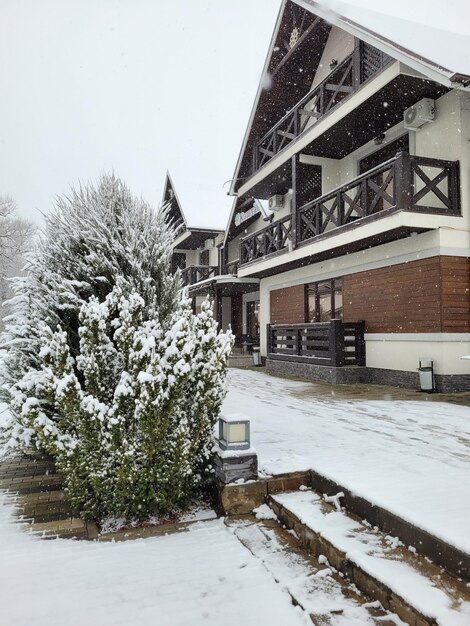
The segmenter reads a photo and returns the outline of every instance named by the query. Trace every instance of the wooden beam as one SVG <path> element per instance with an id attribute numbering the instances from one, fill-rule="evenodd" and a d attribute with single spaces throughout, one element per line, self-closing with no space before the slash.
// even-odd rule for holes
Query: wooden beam
<path id="1" fill-rule="evenodd" d="M 321 18 L 317 17 L 314 21 L 305 31 L 299 38 L 297 42 L 293 47 L 288 49 L 288 51 L 281 60 L 271 73 L 272 79 L 277 73 L 287 62 L 309 36 L 317 25 L 321 22 Z"/>

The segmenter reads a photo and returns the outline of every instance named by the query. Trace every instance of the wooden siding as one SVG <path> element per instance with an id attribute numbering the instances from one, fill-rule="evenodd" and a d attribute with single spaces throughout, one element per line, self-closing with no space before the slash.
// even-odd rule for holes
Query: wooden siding
<path id="1" fill-rule="evenodd" d="M 442 332 L 470 332 L 470 259 L 462 257 L 440 256 L 441 274 L 442 314 Z"/>
<path id="2" fill-rule="evenodd" d="M 290 287 L 271 291 L 270 298 L 270 320 L 271 324 L 292 324 L 305 323 L 306 307 L 305 285 L 298 285 Z"/>
<path id="3" fill-rule="evenodd" d="M 435 257 L 343 276 L 344 320 L 349 322 L 365 320 L 367 333 L 379 333 L 468 332 L 470 315 L 470 260 L 462 257 Z"/>

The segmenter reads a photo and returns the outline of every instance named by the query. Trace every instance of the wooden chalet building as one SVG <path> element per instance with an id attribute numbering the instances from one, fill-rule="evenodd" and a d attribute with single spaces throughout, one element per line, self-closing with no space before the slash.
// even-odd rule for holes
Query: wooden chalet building
<path id="1" fill-rule="evenodd" d="M 259 278 L 237 278 L 237 264 L 227 264 L 223 262 L 222 252 L 224 243 L 224 231 L 220 229 L 193 227 L 188 225 L 169 173 L 167 173 L 162 200 L 162 207 L 166 207 L 169 222 L 175 227 L 175 239 L 173 243 L 172 271 L 181 270 L 183 282 L 192 297 L 195 311 L 199 309 L 202 300 L 209 295 L 214 303 L 216 317 L 224 328 L 231 326 L 237 338 L 237 347 L 241 347 L 243 333 L 250 337 L 259 333 L 255 311 L 246 319 L 243 311 L 247 311 L 244 301 L 254 301 L 251 292 L 258 290 Z"/>
<path id="2" fill-rule="evenodd" d="M 347 17 L 325 9 L 321 1 L 283 1 L 230 190 L 236 197 L 223 252 L 225 263 L 238 260 L 238 278 L 259 278 L 260 348 L 269 368 L 283 372 L 302 373 L 334 381 L 366 381 L 416 386 L 419 357 L 432 358 L 438 390 L 470 389 L 470 369 L 461 356 L 470 353 L 470 101 L 469 78 L 457 67 L 444 68 L 438 59 L 424 60 L 420 49 L 410 50 L 420 36 L 413 26 L 406 48 L 388 33 L 385 15 L 378 33 L 372 28 L 368 11 L 357 10 Z M 237 227 L 236 216 L 256 199 L 269 202 L 272 222 L 267 223 L 256 213 Z M 458 35 L 448 40 L 458 47 Z"/>
<path id="3" fill-rule="evenodd" d="M 331 382 L 374 382 L 417 387 L 419 359 L 426 356 L 433 360 L 436 389 L 448 391 L 470 389 L 470 363 L 460 358 L 470 352 L 470 80 L 470 67 L 459 67 L 457 51 L 465 38 L 453 33 L 438 45 L 432 60 L 423 55 L 422 34 L 427 27 L 396 19 L 374 20 L 374 12 L 351 7 L 348 16 L 331 11 L 321 0 L 283 0 L 232 182 L 233 208 L 219 251 L 218 277 L 192 284 L 193 292 L 211 285 L 222 327 L 231 323 L 236 335 L 258 335 L 262 354 L 269 370 L 306 375 Z M 424 38 L 430 40 L 446 31 L 428 29 Z"/>
<path id="4" fill-rule="evenodd" d="M 162 207 L 166 207 L 168 220 L 175 229 L 175 238 L 173 244 L 172 267 L 173 272 L 180 268 L 183 281 L 185 286 L 206 281 L 219 273 L 219 247 L 223 238 L 223 230 L 208 228 L 192 227 L 188 225 L 169 173 L 166 174 L 162 203 Z"/>

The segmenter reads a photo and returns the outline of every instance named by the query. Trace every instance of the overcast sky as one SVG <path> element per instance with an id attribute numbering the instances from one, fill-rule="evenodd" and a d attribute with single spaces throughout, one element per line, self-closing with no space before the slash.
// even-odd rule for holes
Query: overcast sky
<path id="1" fill-rule="evenodd" d="M 232 176 L 281 0 L 61 0 L 0 0 L 0 194 L 11 194 L 23 215 L 40 221 L 40 213 L 49 211 L 55 195 L 65 193 L 73 181 L 96 179 L 100 173 L 113 169 L 133 190 L 155 205 L 160 202 L 166 169 L 170 172 L 190 225 L 225 226 L 232 200 L 226 194 L 229 185 L 222 186 Z"/>

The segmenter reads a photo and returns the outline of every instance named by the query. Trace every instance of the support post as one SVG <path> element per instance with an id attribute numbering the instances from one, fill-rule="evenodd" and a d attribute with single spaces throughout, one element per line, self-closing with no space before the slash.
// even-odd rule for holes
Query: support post
<path id="1" fill-rule="evenodd" d="M 338 319 L 332 319 L 330 323 L 330 356 L 332 367 L 340 367 L 344 365 L 344 335 L 342 322 Z"/>
<path id="2" fill-rule="evenodd" d="M 292 168 L 292 189 L 291 212 L 291 239 L 292 249 L 295 249 L 297 246 L 297 172 L 298 174 L 297 162 L 298 156 L 294 155 L 291 160 Z"/>
<path id="3" fill-rule="evenodd" d="M 411 208 L 412 200 L 414 193 L 414 186 L 412 178 L 411 164 L 410 155 L 406 152 L 400 152 L 397 155 L 394 165 L 394 185 L 396 205 L 397 209 L 402 210 L 408 210 Z"/>

